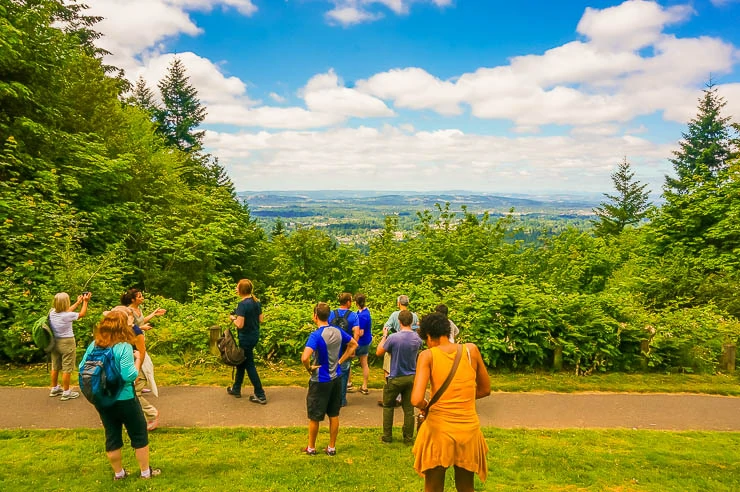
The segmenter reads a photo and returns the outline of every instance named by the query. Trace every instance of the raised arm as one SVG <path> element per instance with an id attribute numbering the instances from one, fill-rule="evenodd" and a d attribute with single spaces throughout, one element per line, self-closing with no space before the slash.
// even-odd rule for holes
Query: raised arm
<path id="1" fill-rule="evenodd" d="M 85 316 L 87 312 L 88 304 L 90 298 L 92 294 L 88 292 L 88 293 L 82 296 L 81 295 L 82 307 L 78 315 L 78 319 L 83 317 Z"/>

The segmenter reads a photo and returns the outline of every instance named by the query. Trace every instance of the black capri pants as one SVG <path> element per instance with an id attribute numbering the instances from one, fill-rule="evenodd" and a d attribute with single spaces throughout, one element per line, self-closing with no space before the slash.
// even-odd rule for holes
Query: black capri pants
<path id="1" fill-rule="evenodd" d="M 123 448 L 122 427 L 125 426 L 133 448 L 138 449 L 148 446 L 148 438 L 147 423 L 142 409 L 138 399 L 134 397 L 131 399 L 116 401 L 113 405 L 103 408 L 96 407 L 105 430 L 106 452 L 114 451 Z"/>

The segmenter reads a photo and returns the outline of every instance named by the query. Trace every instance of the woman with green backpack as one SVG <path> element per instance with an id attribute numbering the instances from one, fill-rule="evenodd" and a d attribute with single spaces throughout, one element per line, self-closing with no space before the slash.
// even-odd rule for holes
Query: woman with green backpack
<path id="1" fill-rule="evenodd" d="M 91 293 L 87 292 L 79 296 L 74 304 L 70 305 L 70 297 L 66 292 L 56 293 L 53 302 L 53 307 L 48 315 L 49 325 L 53 333 L 55 342 L 51 351 L 51 386 L 50 397 L 61 396 L 60 400 L 65 401 L 79 397 L 79 393 L 70 389 L 71 374 L 75 366 L 76 348 L 76 342 L 72 326 L 74 321 L 78 320 L 86 315 Z M 62 386 L 59 385 L 59 374 L 60 370 L 62 374 Z M 79 312 L 75 311 L 80 305 L 82 306 Z"/>

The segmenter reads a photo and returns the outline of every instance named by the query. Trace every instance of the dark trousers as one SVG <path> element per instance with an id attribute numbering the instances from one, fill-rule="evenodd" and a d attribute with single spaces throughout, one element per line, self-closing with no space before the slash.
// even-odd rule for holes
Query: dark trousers
<path id="1" fill-rule="evenodd" d="M 402 408 L 404 413 L 403 436 L 405 442 L 409 442 L 413 441 L 414 429 L 414 408 L 411 403 L 411 394 L 414 382 L 414 375 L 409 375 L 392 378 L 388 378 L 383 391 L 383 440 L 389 443 L 392 439 L 392 433 L 394 410 L 397 396 L 401 393 L 402 399 Z"/>
<path id="2" fill-rule="evenodd" d="M 347 386 L 349 382 L 349 378 L 351 366 L 351 359 L 341 365 L 341 406 L 347 406 L 347 397 L 346 399 L 347 391 Z"/>
<path id="3" fill-rule="evenodd" d="M 243 348 L 245 355 L 245 361 L 236 367 L 235 381 L 232 387 L 234 392 L 240 392 L 244 378 L 245 370 L 254 390 L 254 394 L 259 398 L 265 398 L 265 393 L 258 375 L 254 359 L 254 349 L 256 344 L 240 344 L 240 347 Z"/>

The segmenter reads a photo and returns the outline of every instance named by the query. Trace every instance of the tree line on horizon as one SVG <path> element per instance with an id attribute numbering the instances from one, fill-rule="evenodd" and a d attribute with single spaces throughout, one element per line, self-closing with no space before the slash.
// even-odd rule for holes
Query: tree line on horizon
<path id="1" fill-rule="evenodd" d="M 308 330 L 311 306 L 318 301 L 333 302 L 342 291 L 366 293 L 377 324 L 393 310 L 396 295 L 407 293 L 421 315 L 445 301 L 465 341 L 477 342 L 489 367 L 549 367 L 556 352 L 561 352 L 566 365 L 581 374 L 606 370 L 635 370 L 648 365 L 661 370 L 715 371 L 723 344 L 738 342 L 740 266 L 740 172 L 738 125 L 722 114 L 725 102 L 709 83 L 671 161 L 676 175 L 666 177 L 661 206 L 650 205 L 645 185 L 636 180 L 626 156 L 612 176 L 614 189 L 595 210 L 594 226 L 587 231 L 572 228 L 524 241 L 517 217 L 451 211 L 448 203 L 417 214 L 413 232 L 398 240 L 398 218 L 386 217 L 383 231 L 363 250 L 343 244 L 316 228 L 262 230 L 237 197 L 230 179 L 216 159 L 203 150 L 203 132 L 197 129 L 207 115 L 180 59 L 175 59 L 158 85 L 159 100 L 141 79 L 132 86 L 118 69 L 103 64 L 103 52 L 94 46 L 96 17 L 87 16 L 81 4 L 50 0 L 0 1 L 0 292 L 0 336 L 3 358 L 18 362 L 38 360 L 39 352 L 30 345 L 30 321 L 47 311 L 54 292 L 94 292 L 92 312 L 117 304 L 120 293 L 132 285 L 146 290 L 168 305 L 170 314 L 153 338 L 153 348 L 177 354 L 205 351 L 204 328 L 228 312 L 235 280 L 253 278 L 267 311 L 260 354 L 264 359 L 294 358 L 301 342 L 285 336 L 292 326 Z M 82 341 L 88 339 L 94 319 L 78 323 Z"/>

